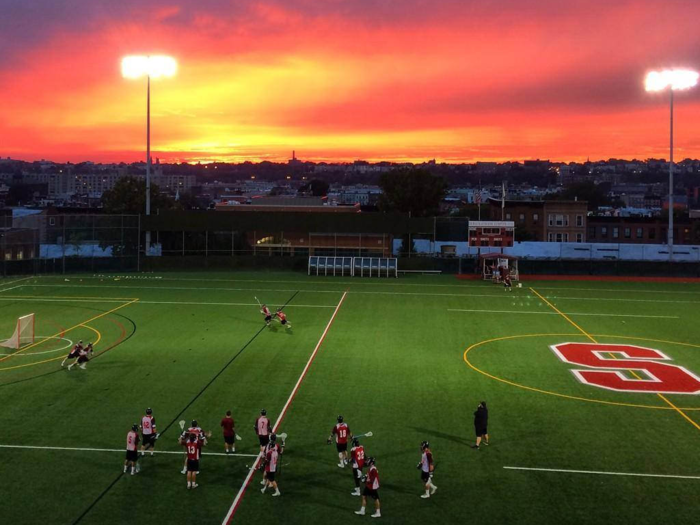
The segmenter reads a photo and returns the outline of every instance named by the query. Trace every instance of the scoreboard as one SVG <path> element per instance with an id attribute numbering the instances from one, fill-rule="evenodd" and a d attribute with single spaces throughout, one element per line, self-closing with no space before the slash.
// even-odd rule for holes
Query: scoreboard
<path id="1" fill-rule="evenodd" d="M 514 221 L 469 221 L 469 247 L 512 247 L 514 242 Z"/>

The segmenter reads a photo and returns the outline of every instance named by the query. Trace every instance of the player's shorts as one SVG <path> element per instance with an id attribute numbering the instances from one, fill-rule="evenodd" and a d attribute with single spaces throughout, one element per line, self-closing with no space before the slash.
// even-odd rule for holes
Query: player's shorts
<path id="1" fill-rule="evenodd" d="M 190 472 L 198 472 L 199 470 L 199 460 L 194 460 L 188 459 L 187 462 L 187 471 Z"/>
<path id="2" fill-rule="evenodd" d="M 80 364 L 84 363 L 90 360 L 89 359 L 87 356 L 79 356 L 77 362 Z"/>
<path id="3" fill-rule="evenodd" d="M 363 496 L 374 498 L 372 499 L 377 500 L 381 499 L 379 497 L 378 490 L 372 489 L 365 487 L 363 492 Z"/>
<path id="4" fill-rule="evenodd" d="M 267 473 L 266 471 L 266 477 L 267 481 L 272 482 L 276 481 L 275 480 L 275 476 L 276 472 L 272 472 L 268 471 Z"/>
<path id="5" fill-rule="evenodd" d="M 430 478 L 430 474 L 429 472 L 425 472 L 421 470 L 421 479 L 422 481 L 427 483 L 428 482 Z"/>
<path id="6" fill-rule="evenodd" d="M 265 317 L 265 322 L 267 323 L 271 322 L 272 319 L 272 315 L 268 315 L 266 316 Z"/>
<path id="7" fill-rule="evenodd" d="M 347 450 L 347 442 L 345 443 L 336 443 L 337 450 L 339 453 L 342 452 L 346 452 Z"/>
<path id="8" fill-rule="evenodd" d="M 143 440 L 142 440 L 144 447 L 147 446 L 155 446 L 156 439 L 156 434 L 143 434 L 142 436 Z"/>
<path id="9" fill-rule="evenodd" d="M 224 442 L 229 445 L 233 445 L 235 442 L 235 433 L 234 435 L 228 436 L 224 436 Z"/>
<path id="10" fill-rule="evenodd" d="M 261 446 L 267 446 L 269 442 L 269 435 L 259 435 L 259 442 Z"/>
<path id="11" fill-rule="evenodd" d="M 282 320 L 280 321 L 282 325 L 286 325 L 287 324 L 287 320 L 285 319 L 286 320 Z"/>
<path id="12" fill-rule="evenodd" d="M 126 460 L 129 461 L 136 462 L 138 459 L 138 451 L 136 450 L 127 450 L 126 453 Z"/>
<path id="13" fill-rule="evenodd" d="M 475 432 L 477 437 L 479 437 L 488 434 L 487 427 L 483 426 L 485 427 L 475 427 Z"/>
<path id="14" fill-rule="evenodd" d="M 71 351 L 68 355 L 67 359 L 74 359 L 78 357 L 79 357 L 79 353 Z"/>

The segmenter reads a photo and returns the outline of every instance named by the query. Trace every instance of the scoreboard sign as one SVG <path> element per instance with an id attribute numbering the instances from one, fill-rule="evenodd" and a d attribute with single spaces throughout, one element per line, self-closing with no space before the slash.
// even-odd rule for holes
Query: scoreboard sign
<path id="1" fill-rule="evenodd" d="M 469 221 L 469 246 L 476 247 L 512 247 L 514 242 L 514 221 Z"/>

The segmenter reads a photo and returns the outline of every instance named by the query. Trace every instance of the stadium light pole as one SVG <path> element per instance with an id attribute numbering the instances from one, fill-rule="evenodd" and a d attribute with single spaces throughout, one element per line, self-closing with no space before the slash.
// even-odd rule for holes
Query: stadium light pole
<path id="1" fill-rule="evenodd" d="M 668 89 L 670 94 L 669 98 L 670 102 L 670 143 L 669 166 L 669 211 L 667 241 L 669 252 L 669 259 L 673 260 L 673 244 L 674 240 L 673 229 L 673 147 L 674 131 L 673 122 L 674 100 L 674 91 L 679 90 L 686 90 L 695 86 L 698 81 L 699 73 L 691 70 L 683 69 L 671 69 L 673 70 L 652 71 L 648 73 L 645 79 L 645 88 L 647 92 L 658 92 Z"/>
<path id="2" fill-rule="evenodd" d="M 147 79 L 147 122 L 146 153 L 147 157 L 146 170 L 146 206 L 145 215 L 150 216 L 151 200 L 150 192 L 151 186 L 150 176 L 151 166 L 150 139 L 150 87 L 151 79 L 166 78 L 173 77 L 177 71 L 177 63 L 175 59 L 168 56 L 158 55 L 154 56 L 142 55 L 125 56 L 121 63 L 122 77 L 130 79 L 139 79 L 145 76 Z M 146 255 L 150 247 L 150 231 L 146 231 Z"/>

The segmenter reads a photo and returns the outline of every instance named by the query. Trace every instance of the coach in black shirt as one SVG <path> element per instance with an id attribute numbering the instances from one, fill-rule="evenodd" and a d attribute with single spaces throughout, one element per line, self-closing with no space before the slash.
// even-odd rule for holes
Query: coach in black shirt
<path id="1" fill-rule="evenodd" d="M 487 427 L 488 425 L 488 410 L 485 401 L 481 401 L 474 413 L 474 422 L 476 437 L 476 443 L 472 448 L 479 449 L 483 437 L 485 446 L 489 444 L 489 439 Z"/>

